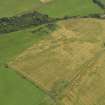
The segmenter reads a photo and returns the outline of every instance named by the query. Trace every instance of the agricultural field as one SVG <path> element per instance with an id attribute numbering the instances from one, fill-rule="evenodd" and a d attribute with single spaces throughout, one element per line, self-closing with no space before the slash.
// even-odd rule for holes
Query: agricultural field
<path id="1" fill-rule="evenodd" d="M 56 31 L 52 32 L 50 37 L 49 37 L 44 40 L 38 42 L 38 43 L 27 49 L 13 60 L 9 62 L 8 66 L 16 70 L 20 73 L 24 75 L 26 78 L 31 80 L 43 89 L 48 92 L 50 96 L 56 98 L 54 99 L 58 101 L 60 100 L 65 105 L 78 105 L 85 105 L 83 104 L 90 105 L 94 105 L 92 104 L 100 105 L 104 105 L 105 102 L 103 97 L 105 96 L 105 83 L 104 79 L 105 71 L 104 73 L 105 66 L 104 68 L 105 58 L 105 50 L 104 45 L 105 31 L 103 31 L 105 27 L 104 20 L 92 19 L 87 18 L 89 19 L 75 19 L 63 21 L 58 23 L 58 27 L 59 27 Z"/>
<path id="2" fill-rule="evenodd" d="M 34 8 L 34 5 L 38 2 L 40 1 L 38 0 L 0 0 L 0 17 L 11 16 L 16 15 L 23 12 Z"/>
<path id="3" fill-rule="evenodd" d="M 92 0 L 64 0 L 66 1 L 62 0 L 0 0 L 0 17 L 9 16 L 17 15 L 21 13 L 28 12 L 32 10 L 36 10 L 42 13 L 47 14 L 52 17 L 56 17 L 71 16 L 75 16 L 79 15 L 82 16 L 95 13 L 103 13 L 104 11 L 99 7 L 92 2 Z M 48 1 L 50 2 L 47 2 Z"/>
<path id="4" fill-rule="evenodd" d="M 44 6 L 41 8 L 39 8 L 39 12 L 40 11 L 44 13 L 49 14 L 49 16 L 56 17 L 71 16 L 75 16 L 80 15 L 78 16 L 83 16 L 96 13 L 103 13 L 103 10 L 92 2 L 92 0 L 64 0 L 66 1 L 62 0 L 52 0 L 52 2 L 47 5 L 44 7 Z"/>
<path id="5" fill-rule="evenodd" d="M 10 69 L 0 68 L 0 104 L 3 105 L 45 105 L 43 104 L 48 105 L 52 105 L 52 104 L 54 105 L 52 100 L 40 89 L 36 86 L 31 83 L 31 82 L 24 79 L 18 75 L 12 70 Z"/>
<path id="6" fill-rule="evenodd" d="M 15 32 L 10 34 L 1 35 L 0 38 L 0 72 L 0 104 L 3 105 L 37 105 L 44 105 L 42 104 L 49 105 L 54 105 L 52 99 L 48 96 L 46 92 L 45 92 L 36 85 L 32 85 L 34 84 L 30 81 L 25 79 L 24 77 L 17 73 L 12 69 L 7 67 L 7 63 L 16 57 L 16 55 L 17 55 L 23 51 L 28 47 L 32 45 L 45 37 L 47 37 L 47 36 L 43 31 L 43 35 L 41 37 L 40 33 L 35 34 L 30 31 L 32 31 L 36 29 L 37 28 L 30 28 L 30 29 L 19 32 Z"/>
<path id="7" fill-rule="evenodd" d="M 95 1 L 91 0 L 0 0 L 0 105 L 105 105 L 105 65 L 105 13 L 104 4 L 105 0 L 101 0 L 97 3 L 98 0 Z"/>

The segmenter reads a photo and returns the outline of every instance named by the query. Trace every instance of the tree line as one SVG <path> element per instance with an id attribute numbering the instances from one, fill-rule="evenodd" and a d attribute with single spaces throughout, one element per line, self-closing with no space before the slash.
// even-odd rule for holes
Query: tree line
<path id="1" fill-rule="evenodd" d="M 31 27 L 32 26 L 37 26 L 43 24 L 48 23 L 52 21 L 53 21 L 53 19 L 49 17 L 47 16 L 49 15 L 45 15 L 35 11 L 34 12 L 28 13 L 22 14 L 24 15 L 9 17 L 4 17 L 0 19 L 0 34 L 12 32 L 21 30 L 27 28 Z"/>

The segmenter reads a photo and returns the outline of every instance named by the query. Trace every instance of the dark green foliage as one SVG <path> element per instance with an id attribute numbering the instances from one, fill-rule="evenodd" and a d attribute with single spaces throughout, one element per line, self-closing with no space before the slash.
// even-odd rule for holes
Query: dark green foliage
<path id="1" fill-rule="evenodd" d="M 92 1 L 103 9 L 105 9 L 105 3 L 101 2 L 103 1 L 98 0 L 94 0 Z"/>
<path id="2" fill-rule="evenodd" d="M 0 19 L 0 33 L 7 33 L 16 31 L 24 29 L 32 26 L 36 26 L 47 23 L 51 22 L 53 19 L 48 17 L 48 15 L 44 15 L 37 12 L 31 12 L 33 13 L 28 13 L 18 16 L 8 17 L 10 18 L 6 17 L 8 18 L 5 17 Z"/>
<path id="3" fill-rule="evenodd" d="M 43 25 L 41 24 L 46 24 L 47 26 L 50 30 L 54 30 L 56 27 L 55 23 L 52 23 L 56 21 L 71 19 L 74 18 L 89 18 L 87 17 L 95 18 L 101 18 L 100 16 L 102 15 L 100 14 L 92 14 L 91 16 L 91 14 L 87 16 L 65 16 L 62 18 L 51 18 L 47 16 L 49 15 L 45 15 L 35 11 L 36 12 L 32 12 L 21 15 L 20 16 L 6 17 L 0 19 L 0 34 L 6 33 L 13 32 L 21 30 L 34 26 Z M 39 31 L 41 30 L 40 28 Z M 34 31 L 33 32 L 34 34 Z"/>

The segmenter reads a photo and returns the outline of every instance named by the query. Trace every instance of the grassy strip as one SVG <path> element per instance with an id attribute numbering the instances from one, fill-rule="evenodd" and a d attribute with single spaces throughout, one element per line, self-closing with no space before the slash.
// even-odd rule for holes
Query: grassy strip
<path id="1" fill-rule="evenodd" d="M 16 74 L 13 70 L 4 68 L 2 68 L 4 67 L 0 68 L 0 104 L 3 105 L 54 105 L 52 100 L 41 90 L 37 87 L 25 79 L 20 77 L 20 76 Z"/>
<path id="2" fill-rule="evenodd" d="M 5 65 L 11 60 L 15 58 L 14 57 L 20 53 L 33 44 L 36 43 L 42 39 L 46 37 L 47 37 L 48 34 L 44 33 L 40 33 L 40 35 L 36 33 L 32 33 L 32 30 L 34 30 L 37 28 L 33 28 L 19 32 L 15 32 L 10 34 L 5 34 L 0 36 L 0 49 L 3 49 L 0 52 L 0 104 L 3 105 L 37 105 L 55 105 L 52 99 L 42 90 L 38 87 L 32 84 L 32 82 L 28 81 L 23 77 L 19 76 L 21 74 L 18 74 L 13 70 L 9 68 Z M 44 29 L 44 26 L 43 27 Z"/>

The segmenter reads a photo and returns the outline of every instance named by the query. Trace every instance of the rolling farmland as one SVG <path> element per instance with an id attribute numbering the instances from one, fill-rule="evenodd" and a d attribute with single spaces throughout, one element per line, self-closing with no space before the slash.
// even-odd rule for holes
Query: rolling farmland
<path id="1" fill-rule="evenodd" d="M 0 105 L 105 105 L 105 57 L 105 13 L 104 4 L 105 0 L 96 1 L 92 0 L 0 0 Z"/>

